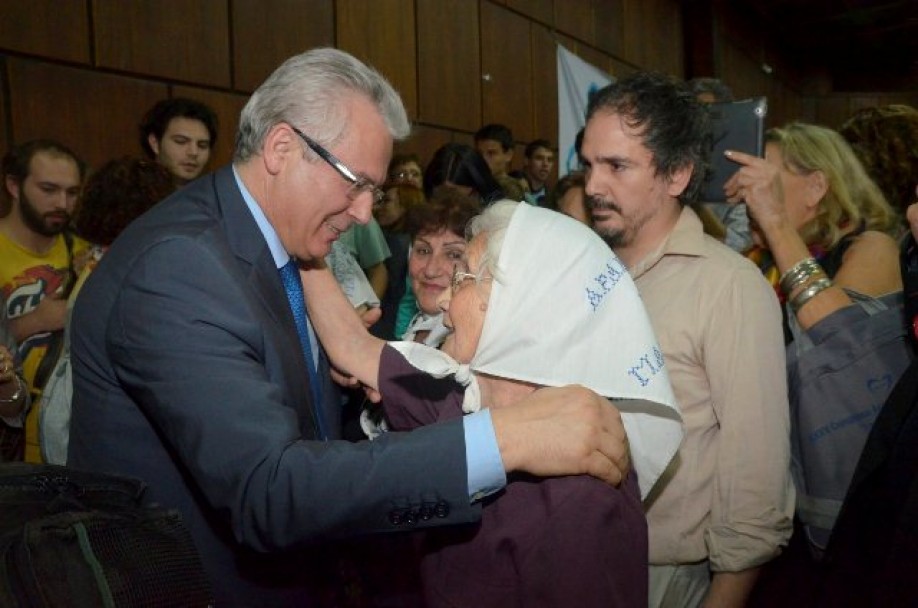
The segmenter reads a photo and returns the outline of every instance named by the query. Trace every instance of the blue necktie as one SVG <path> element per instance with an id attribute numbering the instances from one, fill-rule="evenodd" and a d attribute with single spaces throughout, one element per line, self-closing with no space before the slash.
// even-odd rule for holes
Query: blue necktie
<path id="1" fill-rule="evenodd" d="M 320 438 L 324 440 L 327 436 L 322 414 L 322 393 L 317 371 L 317 367 L 313 357 L 312 346 L 308 331 L 305 301 L 297 264 L 292 258 L 280 269 L 280 273 L 293 315 L 302 350 L 309 373 L 314 403 L 314 410 Z"/>

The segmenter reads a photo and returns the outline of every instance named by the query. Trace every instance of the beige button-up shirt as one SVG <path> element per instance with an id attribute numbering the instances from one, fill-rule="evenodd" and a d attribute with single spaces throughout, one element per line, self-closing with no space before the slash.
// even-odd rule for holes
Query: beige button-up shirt
<path id="1" fill-rule="evenodd" d="M 647 500 L 651 564 L 684 564 L 709 559 L 712 571 L 738 571 L 760 565 L 774 557 L 791 536 L 794 492 L 789 470 L 789 416 L 781 312 L 775 293 L 753 264 L 703 232 L 700 221 L 691 208 L 685 208 L 671 234 L 660 248 L 630 269 L 646 306 L 659 341 L 685 425 L 685 438 L 676 457 Z"/>

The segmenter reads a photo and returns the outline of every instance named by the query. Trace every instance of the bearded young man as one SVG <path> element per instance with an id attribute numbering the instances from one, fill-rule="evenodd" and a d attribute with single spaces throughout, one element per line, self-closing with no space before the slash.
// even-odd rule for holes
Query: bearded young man
<path id="1" fill-rule="evenodd" d="M 19 347 L 25 379 L 36 399 L 54 362 L 55 343 L 61 340 L 66 317 L 66 292 L 74 277 L 76 261 L 88 248 L 88 243 L 66 232 L 85 172 L 83 163 L 68 148 L 53 140 L 32 140 L 12 149 L 3 159 L 4 187 L 11 204 L 9 212 L 0 219 L 0 293 L 9 318 L 10 330 Z M 25 460 L 40 462 L 37 438 L 37 408 L 32 409 L 27 422 Z"/>

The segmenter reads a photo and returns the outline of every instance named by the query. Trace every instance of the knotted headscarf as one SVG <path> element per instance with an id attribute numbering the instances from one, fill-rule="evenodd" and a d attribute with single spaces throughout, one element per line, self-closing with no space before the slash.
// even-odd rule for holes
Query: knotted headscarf
<path id="1" fill-rule="evenodd" d="M 621 411 L 642 493 L 645 497 L 680 446 L 683 430 L 663 357 L 637 289 L 623 264 L 597 234 L 583 224 L 552 210 L 517 204 L 503 238 L 479 346 L 468 367 L 458 364 L 443 353 L 412 343 L 393 344 L 414 366 L 440 377 L 452 374 L 467 388 L 463 409 L 468 413 L 481 407 L 479 390 L 470 371 L 547 386 L 580 384 L 610 399 L 639 400 L 616 403 Z"/>

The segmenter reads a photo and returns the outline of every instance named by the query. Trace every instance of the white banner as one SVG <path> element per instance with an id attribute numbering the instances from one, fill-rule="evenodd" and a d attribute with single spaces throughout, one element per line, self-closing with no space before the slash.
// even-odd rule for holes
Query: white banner
<path id="1" fill-rule="evenodd" d="M 559 44 L 557 48 L 557 56 L 559 125 L 558 148 L 558 173 L 559 177 L 579 168 L 579 164 L 575 148 L 575 139 L 578 132 L 585 124 L 585 115 L 590 95 L 614 81 L 609 75 L 564 48 Z"/>

